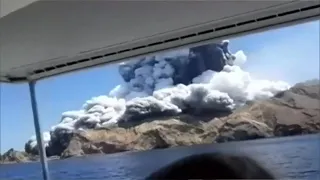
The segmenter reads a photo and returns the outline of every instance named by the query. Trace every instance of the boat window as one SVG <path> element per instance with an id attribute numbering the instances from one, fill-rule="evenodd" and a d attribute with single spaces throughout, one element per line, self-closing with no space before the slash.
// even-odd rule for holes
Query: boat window
<path id="1" fill-rule="evenodd" d="M 241 153 L 251 157 L 279 178 L 314 179 L 320 178 L 319 163 L 320 153 L 318 141 L 320 126 L 319 102 L 320 98 L 319 69 L 319 20 L 306 23 L 244 36 L 217 41 L 199 46 L 156 53 L 152 55 L 127 59 L 115 63 L 36 81 L 35 91 L 44 147 L 51 179 L 142 179 L 162 167 L 176 160 L 192 154 L 217 151 L 235 154 Z M 28 84 L 10 85 L 2 83 L 0 93 L 1 149 L 0 179 L 42 179 L 40 162 L 39 147 L 36 139 Z"/>

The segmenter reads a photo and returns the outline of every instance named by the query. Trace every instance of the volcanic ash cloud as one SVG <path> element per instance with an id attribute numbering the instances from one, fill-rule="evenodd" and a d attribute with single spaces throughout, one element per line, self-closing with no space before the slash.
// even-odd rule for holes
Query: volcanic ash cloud
<path id="1" fill-rule="evenodd" d="M 228 47 L 229 41 L 224 41 L 219 44 L 215 44 L 207 45 L 180 51 L 174 51 L 125 63 L 119 64 L 119 73 L 124 82 L 120 84 L 111 90 L 108 95 L 97 96 L 85 102 L 82 109 L 74 111 L 70 111 L 62 113 L 61 122 L 52 127 L 50 132 L 44 132 L 46 146 L 50 146 L 51 137 L 58 137 L 62 133 L 70 133 L 76 130 L 82 130 L 106 127 L 116 124 L 122 121 L 133 121 L 140 120 L 146 117 L 169 115 L 176 115 L 191 110 L 195 112 L 210 110 L 211 112 L 230 111 L 250 100 L 262 99 L 274 96 L 277 92 L 289 89 L 291 85 L 282 81 L 273 81 L 256 79 L 247 72 L 241 69 L 241 66 L 246 63 L 247 58 L 243 51 L 239 51 L 233 54 L 229 52 Z M 37 144 L 34 137 L 27 142 L 32 148 L 36 148 Z"/>

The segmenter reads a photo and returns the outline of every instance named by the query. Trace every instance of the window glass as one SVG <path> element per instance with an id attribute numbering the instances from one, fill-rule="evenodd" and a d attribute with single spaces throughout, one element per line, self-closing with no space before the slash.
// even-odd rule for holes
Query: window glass
<path id="1" fill-rule="evenodd" d="M 134 58 L 122 63 L 108 65 L 37 81 L 36 90 L 43 137 L 49 162 L 50 173 L 53 179 L 77 179 L 78 177 L 90 179 L 139 179 L 160 167 L 185 155 L 202 152 L 212 152 L 219 148 L 231 152 L 243 152 L 252 156 L 280 177 L 313 179 L 319 177 L 319 146 L 317 142 L 318 135 L 306 135 L 320 133 L 319 94 L 319 21 L 307 23 L 241 37 L 191 48 L 165 52 L 141 58 Z M 41 177 L 40 163 L 21 163 L 39 160 L 37 143 L 34 134 L 33 120 L 28 85 L 13 85 L 1 84 L 1 153 L 2 163 L 18 163 L 0 167 L 0 179 L 27 178 L 32 179 Z M 217 146 L 232 141 L 242 141 L 235 145 Z M 206 146 L 187 147 L 206 143 Z"/>

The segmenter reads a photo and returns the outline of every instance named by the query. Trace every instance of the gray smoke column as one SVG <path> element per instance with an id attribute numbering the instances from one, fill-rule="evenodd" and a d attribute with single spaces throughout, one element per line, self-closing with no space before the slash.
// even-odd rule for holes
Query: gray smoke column
<path id="1" fill-rule="evenodd" d="M 129 87 L 118 87 L 125 89 L 129 88 L 131 92 L 119 91 L 121 94 L 110 94 L 119 97 L 124 97 L 128 99 L 139 96 L 140 97 L 151 95 L 154 90 L 156 90 L 173 85 L 182 84 L 189 85 L 195 77 L 208 70 L 212 70 L 218 72 L 222 71 L 224 66 L 227 64 L 232 65 L 232 63 L 235 58 L 228 50 L 229 41 L 223 41 L 220 43 L 210 44 L 179 51 L 170 52 L 160 55 L 145 58 L 135 61 L 119 65 L 119 72 L 123 79 Z"/>

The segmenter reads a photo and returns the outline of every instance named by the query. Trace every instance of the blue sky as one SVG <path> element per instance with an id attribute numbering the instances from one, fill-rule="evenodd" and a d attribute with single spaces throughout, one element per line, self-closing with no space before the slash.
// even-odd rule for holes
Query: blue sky
<path id="1" fill-rule="evenodd" d="M 230 50 L 235 53 L 238 50 L 243 50 L 248 57 L 247 61 L 243 68 L 251 73 L 251 76 L 271 80 L 283 80 L 292 84 L 314 78 L 319 78 L 319 21 L 316 21 L 308 23 L 241 37 L 230 40 Z M 65 111 L 80 109 L 83 103 L 92 97 L 107 94 L 114 87 L 119 84 L 122 80 L 118 73 L 117 65 L 108 65 L 101 67 L 87 70 L 43 80 L 38 82 L 36 88 L 41 124 L 43 130 L 50 130 L 51 126 L 56 124 L 60 121 L 61 113 Z M 12 147 L 19 150 L 23 150 L 25 142 L 34 134 L 33 120 L 28 85 L 24 84 L 16 85 L 0 84 L 0 144 L 1 142 L 0 151 L 2 153 Z"/>

